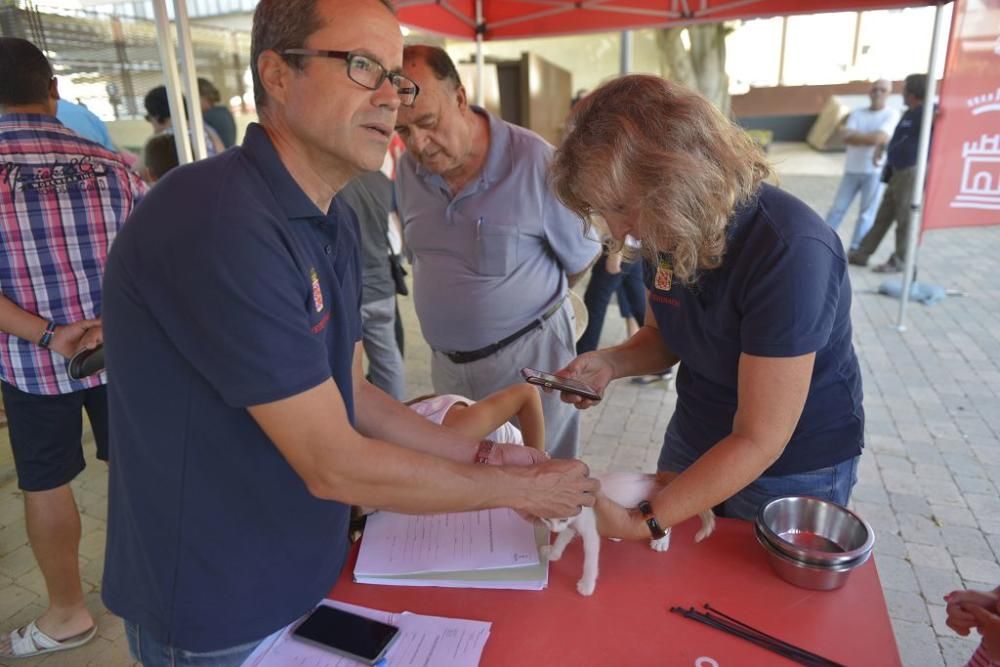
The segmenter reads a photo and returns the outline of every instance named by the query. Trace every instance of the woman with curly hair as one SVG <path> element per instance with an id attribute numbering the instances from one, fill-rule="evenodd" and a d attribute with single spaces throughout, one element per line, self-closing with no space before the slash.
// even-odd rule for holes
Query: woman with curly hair
<path id="1" fill-rule="evenodd" d="M 610 81 L 581 101 L 570 120 L 570 130 L 552 165 L 552 186 L 563 202 L 599 229 L 614 247 L 629 234 L 640 241 L 646 266 L 649 315 L 639 332 L 621 345 L 580 355 L 558 374 L 581 380 L 602 392 L 613 379 L 659 372 L 682 361 L 676 380 L 677 406 L 667 427 L 658 467 L 663 486 L 642 514 L 602 499 L 597 505 L 602 534 L 636 539 L 649 537 L 649 510 L 664 529 L 712 507 L 723 516 L 751 519 L 763 502 L 788 493 L 815 496 L 847 504 L 863 445 L 864 418 L 859 364 L 852 345 L 851 294 L 845 254 L 839 238 L 808 205 L 764 181 L 771 171 L 754 140 L 695 92 L 653 76 L 633 75 Z M 585 409 L 594 402 L 564 392 L 562 399 Z"/>

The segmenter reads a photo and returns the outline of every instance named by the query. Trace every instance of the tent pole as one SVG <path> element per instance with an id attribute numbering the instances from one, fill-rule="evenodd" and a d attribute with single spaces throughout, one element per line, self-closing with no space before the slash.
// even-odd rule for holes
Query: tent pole
<path id="1" fill-rule="evenodd" d="M 207 150 L 204 123 L 202 116 L 190 27 L 186 6 L 186 0 L 174 0 L 175 15 L 181 59 L 179 71 L 182 77 L 190 110 L 190 120 L 192 127 L 191 137 L 193 140 L 195 160 L 207 157 Z"/>
<path id="2" fill-rule="evenodd" d="M 924 187 L 926 175 L 936 90 L 936 77 L 940 56 L 940 29 L 943 11 L 942 3 L 938 2 L 936 6 L 925 98 L 922 110 L 922 117 L 911 206 L 911 218 L 908 232 L 906 257 L 903 274 L 903 283 L 897 325 L 897 329 L 900 333 L 906 330 L 905 319 L 916 264 L 917 244 L 922 224 Z"/>
<path id="3" fill-rule="evenodd" d="M 158 43 L 167 93 L 179 163 L 185 164 L 193 162 L 189 135 L 181 96 L 174 42 L 170 32 L 170 27 L 165 0 L 152 0 L 157 30 Z"/>
<path id="4" fill-rule="evenodd" d="M 485 29 L 482 5 L 482 0 L 476 0 L 475 6 L 476 16 L 476 104 L 482 108 L 485 103 L 484 80 L 483 33 Z"/>
<path id="5" fill-rule="evenodd" d="M 620 33 L 620 75 L 625 76 L 632 70 L 633 60 L 633 46 L 634 48 L 633 31 L 627 30 Z"/>

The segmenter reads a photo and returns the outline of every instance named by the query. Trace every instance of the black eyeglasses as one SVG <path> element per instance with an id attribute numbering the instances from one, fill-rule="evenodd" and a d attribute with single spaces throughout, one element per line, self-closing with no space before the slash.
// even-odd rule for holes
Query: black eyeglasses
<path id="1" fill-rule="evenodd" d="M 282 56 L 312 56 L 346 60 L 348 66 L 347 71 L 348 76 L 351 80 L 368 89 L 375 90 L 379 88 L 385 80 L 389 80 L 404 106 L 413 106 L 419 91 L 417 84 L 410 79 L 396 72 L 390 72 L 382 65 L 370 57 L 353 52 L 329 50 L 298 48 L 282 50 Z"/>

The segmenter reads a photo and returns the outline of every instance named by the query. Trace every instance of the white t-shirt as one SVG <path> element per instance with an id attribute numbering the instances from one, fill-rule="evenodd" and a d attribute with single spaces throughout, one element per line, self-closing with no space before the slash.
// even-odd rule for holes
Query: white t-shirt
<path id="1" fill-rule="evenodd" d="M 891 137 L 899 118 L 899 111 L 887 107 L 877 111 L 866 108 L 858 109 L 850 113 L 845 127 L 849 130 L 865 133 L 880 131 Z M 845 172 L 852 173 L 871 173 L 881 169 L 881 165 L 875 166 L 872 161 L 876 146 L 856 146 L 848 145 L 846 149 Z"/>
<path id="2" fill-rule="evenodd" d="M 411 404 L 409 408 L 431 421 L 441 425 L 446 414 L 451 407 L 456 404 L 473 405 L 475 401 L 456 395 L 445 394 L 433 397 Z M 519 429 L 507 422 L 485 438 L 500 443 L 506 443 L 523 444 L 523 438 Z"/>

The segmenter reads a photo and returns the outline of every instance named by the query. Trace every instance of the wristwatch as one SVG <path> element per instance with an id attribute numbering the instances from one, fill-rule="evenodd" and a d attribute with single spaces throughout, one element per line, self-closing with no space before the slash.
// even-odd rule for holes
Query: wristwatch
<path id="1" fill-rule="evenodd" d="M 40 348 L 46 349 L 49 347 L 57 326 L 54 321 L 48 321 L 45 329 L 37 344 Z"/>
<path id="2" fill-rule="evenodd" d="M 653 513 L 651 505 L 646 499 L 638 503 L 638 509 L 642 514 L 646 524 L 650 531 L 651 535 L 654 540 L 658 540 L 664 538 L 667 534 L 659 524 Z"/>

